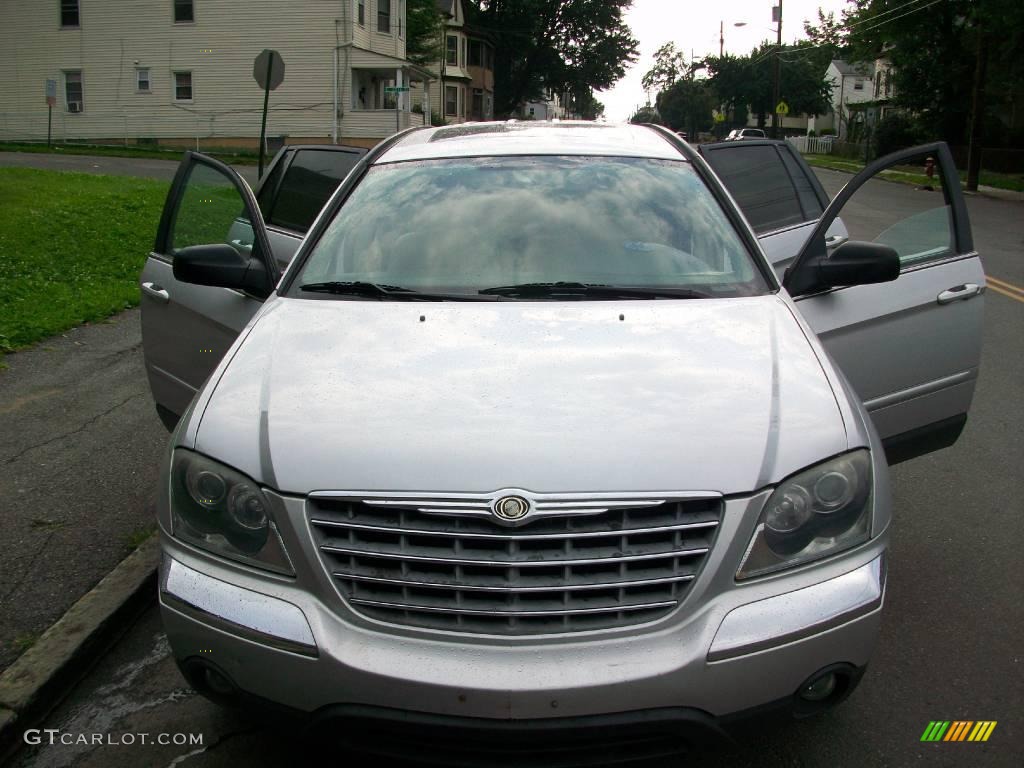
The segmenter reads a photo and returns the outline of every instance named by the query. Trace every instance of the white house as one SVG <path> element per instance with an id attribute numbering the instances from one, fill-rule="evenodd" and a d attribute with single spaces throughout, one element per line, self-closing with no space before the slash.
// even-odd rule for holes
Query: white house
<path id="1" fill-rule="evenodd" d="M 831 109 L 829 113 L 814 118 L 809 122 L 808 129 L 820 133 L 833 133 L 843 139 L 847 138 L 850 114 L 849 106 L 873 100 L 872 85 L 872 75 L 873 69 L 870 64 L 851 64 L 842 60 L 833 60 L 826 71 L 825 80 L 831 84 Z"/>
<path id="2" fill-rule="evenodd" d="M 568 100 L 565 94 L 560 93 L 548 87 L 540 100 L 526 102 L 520 109 L 520 116 L 525 119 L 547 120 L 571 118 L 575 116 L 568 107 Z"/>
<path id="3" fill-rule="evenodd" d="M 400 128 L 423 124 L 423 115 L 411 111 L 411 98 L 385 89 L 433 79 L 430 73 L 406 61 L 405 0 L 46 0 L 2 0 L 0 16 L 0 139 L 42 139 L 47 134 L 46 80 L 57 81 L 56 104 L 53 108 L 53 133 L 55 140 L 144 141 L 187 146 L 257 146 L 264 94 L 253 78 L 253 60 L 265 48 L 278 50 L 286 64 L 283 83 L 270 94 L 267 134 L 296 142 L 333 142 L 371 146 Z"/>

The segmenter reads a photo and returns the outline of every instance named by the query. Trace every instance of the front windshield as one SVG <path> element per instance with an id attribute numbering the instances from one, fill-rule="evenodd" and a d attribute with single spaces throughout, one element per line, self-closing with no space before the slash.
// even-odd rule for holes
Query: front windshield
<path id="1" fill-rule="evenodd" d="M 297 275 L 290 295 L 306 298 L 338 298 L 302 292 L 301 285 L 366 283 L 415 291 L 478 295 L 483 290 L 506 286 L 559 283 L 658 289 L 690 289 L 708 297 L 764 294 L 769 287 L 727 216 L 688 162 L 637 158 L 562 156 L 525 157 L 515 156 L 406 162 L 373 166 L 345 203 Z M 374 295 L 343 298 L 381 298 Z"/>

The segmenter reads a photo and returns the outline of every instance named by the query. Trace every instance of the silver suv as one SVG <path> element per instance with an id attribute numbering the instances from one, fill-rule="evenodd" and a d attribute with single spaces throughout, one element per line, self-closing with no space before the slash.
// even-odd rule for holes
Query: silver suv
<path id="1" fill-rule="evenodd" d="M 897 153 L 865 169 L 831 203 L 803 161 L 783 142 L 738 142 L 693 148 L 659 127 L 561 123 L 464 125 L 399 133 L 368 153 L 307 146 L 280 156 L 255 195 L 233 170 L 203 155 L 187 154 L 170 193 L 154 250 L 142 276 L 145 355 L 154 398 L 173 432 L 159 493 L 161 609 L 172 649 L 190 682 L 213 697 L 274 702 L 302 713 L 456 725 L 466 722 L 626 725 L 650 718 L 710 727 L 773 704 L 800 715 L 830 707 L 852 691 L 872 653 L 884 596 L 890 501 L 887 464 L 953 443 L 965 421 L 978 372 L 984 279 L 949 150 L 939 143 Z M 837 213 L 878 172 L 921 156 L 937 157 L 947 191 L 892 216 L 874 242 L 852 239 Z M 319 188 L 331 195 L 322 211 L 302 213 L 296 195 Z"/>

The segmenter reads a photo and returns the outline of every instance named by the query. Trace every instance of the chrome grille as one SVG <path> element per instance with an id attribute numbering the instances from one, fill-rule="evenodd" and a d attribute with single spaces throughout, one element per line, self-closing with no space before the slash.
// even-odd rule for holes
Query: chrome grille
<path id="1" fill-rule="evenodd" d="M 363 615 L 391 623 L 451 631 L 507 635 L 562 633 L 608 628 L 651 621 L 665 615 L 681 602 L 712 546 L 721 514 L 720 498 L 671 498 L 621 500 L 595 499 L 590 501 L 575 499 L 571 513 L 557 511 L 559 502 L 530 501 L 535 508 L 546 511 L 511 529 L 485 513 L 487 498 L 470 504 L 439 498 L 426 501 L 389 498 L 310 496 L 306 508 L 320 557 L 348 604 Z"/>

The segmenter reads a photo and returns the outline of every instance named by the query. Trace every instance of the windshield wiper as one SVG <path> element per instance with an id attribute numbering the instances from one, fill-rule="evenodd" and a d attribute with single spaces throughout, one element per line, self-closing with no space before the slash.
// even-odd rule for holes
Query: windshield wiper
<path id="1" fill-rule="evenodd" d="M 550 282 L 544 283 L 537 282 L 495 287 L 480 290 L 479 294 L 513 297 L 549 297 L 562 295 L 603 298 L 666 298 L 691 299 L 714 298 L 713 294 L 686 288 L 634 286 L 626 286 L 573 282 Z"/>
<path id="2" fill-rule="evenodd" d="M 358 281 L 329 281 L 304 284 L 300 286 L 300 291 L 327 293 L 338 295 L 349 295 L 373 297 L 383 300 L 467 301 L 478 301 L 482 299 L 476 295 L 432 293 L 416 291 L 405 287 Z"/>

